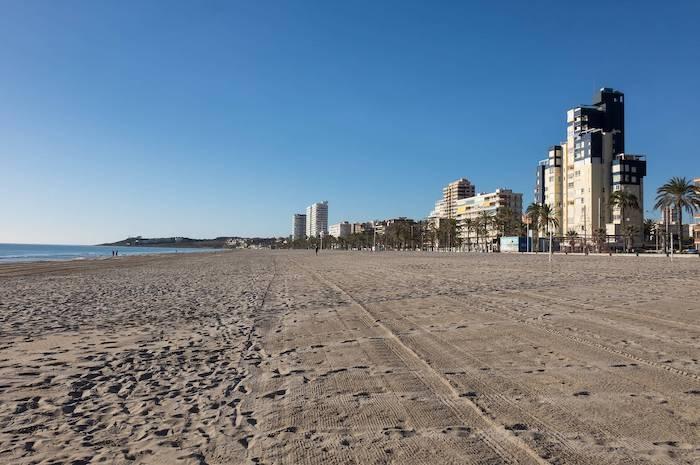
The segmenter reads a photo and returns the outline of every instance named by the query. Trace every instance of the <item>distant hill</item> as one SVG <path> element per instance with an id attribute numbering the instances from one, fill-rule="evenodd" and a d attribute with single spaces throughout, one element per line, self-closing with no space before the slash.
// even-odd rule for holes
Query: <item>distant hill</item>
<path id="1" fill-rule="evenodd" d="M 279 246 L 285 240 L 280 238 L 252 238 L 230 237 L 219 237 L 212 239 L 195 239 L 183 237 L 153 238 L 145 238 L 141 236 L 127 238 L 118 242 L 98 244 L 102 246 L 127 247 L 165 247 L 188 248 L 272 248 Z"/>

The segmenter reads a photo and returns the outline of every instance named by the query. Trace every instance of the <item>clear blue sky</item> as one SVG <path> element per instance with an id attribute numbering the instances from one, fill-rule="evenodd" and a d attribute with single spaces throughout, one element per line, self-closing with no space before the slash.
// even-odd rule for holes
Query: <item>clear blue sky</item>
<path id="1" fill-rule="evenodd" d="M 626 92 L 627 152 L 648 154 L 647 209 L 656 187 L 672 175 L 700 176 L 700 152 L 696 138 L 700 123 L 700 2 L 510 2 L 316 1 L 176 2 L 102 1 L 2 1 L 0 21 L 0 242 L 89 243 L 117 240 L 129 235 L 211 237 L 219 235 L 288 235 L 292 216 L 314 201 L 329 200 L 331 222 L 398 216 L 425 217 L 445 184 L 464 175 L 484 191 L 505 186 L 524 193 L 526 203 L 532 199 L 534 168 L 549 146 L 565 138 L 565 110 L 590 100 L 596 87 L 611 86 Z"/>

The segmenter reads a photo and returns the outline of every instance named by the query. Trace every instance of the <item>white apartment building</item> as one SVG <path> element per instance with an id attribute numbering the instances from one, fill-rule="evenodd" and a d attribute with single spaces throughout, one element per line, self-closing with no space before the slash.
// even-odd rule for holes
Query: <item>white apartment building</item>
<path id="1" fill-rule="evenodd" d="M 338 238 L 344 238 L 349 237 L 352 233 L 353 225 L 346 221 L 331 225 L 329 229 L 329 235 Z"/>
<path id="2" fill-rule="evenodd" d="M 306 208 L 306 237 L 318 237 L 328 235 L 328 202 L 326 201 L 314 203 Z"/>

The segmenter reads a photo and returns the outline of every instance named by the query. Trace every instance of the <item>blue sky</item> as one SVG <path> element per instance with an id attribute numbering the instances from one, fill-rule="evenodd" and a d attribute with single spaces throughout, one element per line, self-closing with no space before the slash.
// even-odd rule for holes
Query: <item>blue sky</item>
<path id="1" fill-rule="evenodd" d="M 590 100 L 596 88 L 610 86 L 626 92 L 626 151 L 647 154 L 646 206 L 649 210 L 655 188 L 672 175 L 700 176 L 700 151 L 694 138 L 700 125 L 700 35 L 698 2 L 534 2 L 421 2 L 399 1 L 136 2 L 22 1 L 2 2 L 0 17 L 0 242 L 89 243 L 117 240 L 129 235 L 211 237 L 222 235 L 289 235 L 292 215 L 314 201 L 329 200 L 330 222 L 400 216 L 425 217 L 445 184 L 464 175 L 482 192 L 505 186 L 524 193 L 526 203 L 532 200 L 534 168 L 549 146 L 565 138 L 565 110 Z"/>

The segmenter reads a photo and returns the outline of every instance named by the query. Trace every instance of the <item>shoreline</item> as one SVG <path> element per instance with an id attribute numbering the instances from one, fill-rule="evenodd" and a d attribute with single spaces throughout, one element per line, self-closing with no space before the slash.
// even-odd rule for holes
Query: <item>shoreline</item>
<path id="1" fill-rule="evenodd" d="M 87 256 L 75 256 L 67 257 L 59 256 L 55 257 L 49 256 L 30 256 L 25 258 L 21 256 L 0 256 L 0 267 L 7 264 L 32 263 L 67 262 L 95 261 L 119 259 L 130 257 L 163 256 L 164 255 L 187 255 L 213 253 L 223 252 L 231 249 L 197 249 L 187 248 L 187 252 L 179 248 L 169 248 L 170 251 L 152 251 L 133 253 L 122 249 L 129 249 L 129 247 L 113 248 L 123 255 L 111 256 L 107 254 L 101 255 L 96 254 Z M 79 246 L 82 247 L 101 247 L 106 248 L 105 246 Z"/>
<path id="2" fill-rule="evenodd" d="M 112 268 L 118 268 L 145 265 L 169 260 L 176 261 L 181 258 L 213 256 L 221 252 L 215 251 L 213 252 L 183 253 L 161 253 L 130 255 L 115 257 L 97 257 L 81 259 L 64 259 L 48 260 L 0 262 L 0 279 L 43 274 L 44 273 L 64 273 L 105 270 Z"/>

